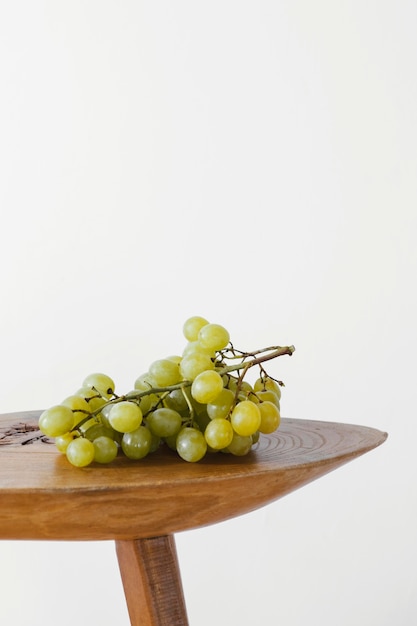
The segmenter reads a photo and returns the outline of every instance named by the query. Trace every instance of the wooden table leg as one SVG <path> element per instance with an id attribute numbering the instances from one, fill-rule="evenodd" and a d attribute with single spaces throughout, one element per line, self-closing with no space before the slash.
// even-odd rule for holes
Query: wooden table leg
<path id="1" fill-rule="evenodd" d="M 131 626 L 188 626 L 188 623 L 174 536 L 168 535 L 148 539 L 126 540 L 117 540 L 115 545 L 130 618 Z"/>

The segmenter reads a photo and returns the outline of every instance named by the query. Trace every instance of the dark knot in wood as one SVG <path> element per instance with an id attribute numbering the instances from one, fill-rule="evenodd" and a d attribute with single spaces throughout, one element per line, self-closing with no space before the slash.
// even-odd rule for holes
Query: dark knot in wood
<path id="1" fill-rule="evenodd" d="M 51 444 L 53 440 L 47 437 L 39 430 L 37 420 L 33 421 L 21 422 L 8 426 L 0 428 L 0 445 L 25 445 L 32 444 L 36 442 Z"/>

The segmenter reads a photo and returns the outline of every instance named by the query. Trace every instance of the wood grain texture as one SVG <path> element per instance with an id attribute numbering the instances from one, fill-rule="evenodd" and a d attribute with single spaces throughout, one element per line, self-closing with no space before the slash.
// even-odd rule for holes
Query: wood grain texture
<path id="1" fill-rule="evenodd" d="M 124 590 L 128 608 L 131 626 L 187 626 L 188 622 L 174 537 L 171 535 L 160 537 L 136 540 L 122 540 L 116 541 L 116 549 Z"/>
<path id="2" fill-rule="evenodd" d="M 262 436 L 255 450 L 245 457 L 240 458 L 220 453 L 210 455 L 197 464 L 186 463 L 165 447 L 141 461 L 132 461 L 121 455 L 109 466 L 92 465 L 86 468 L 74 468 L 35 428 L 40 411 L 0 415 L 0 500 L 0 539 L 90 540 L 127 540 L 163 536 L 229 519 L 256 509 L 285 495 L 382 444 L 387 435 L 379 430 L 356 425 L 306 420 L 283 419 L 279 430 L 272 435 Z"/>

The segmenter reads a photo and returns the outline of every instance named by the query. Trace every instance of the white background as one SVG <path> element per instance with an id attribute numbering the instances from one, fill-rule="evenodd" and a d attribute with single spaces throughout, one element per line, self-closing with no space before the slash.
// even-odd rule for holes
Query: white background
<path id="1" fill-rule="evenodd" d="M 0 9 L 0 270 L 1 274 L 0 355 L 1 413 L 47 407 L 70 395 L 90 371 L 104 371 L 115 378 L 118 392 L 128 391 L 152 360 L 183 349 L 182 323 L 194 313 L 227 326 L 236 346 L 250 350 L 274 343 L 295 344 L 297 353 L 274 364 L 271 372 L 286 382 L 282 405 L 284 416 L 358 423 L 390 432 L 385 445 L 264 509 L 222 524 L 176 536 L 191 625 L 337 626 L 408 626 L 417 620 L 416 405 L 416 144 L 417 140 L 416 43 L 417 4 L 412 0 L 356 0 L 349 2 L 286 0 L 176 0 L 4 1 Z M 125 625 L 129 624 L 113 544 L 4 542 L 0 542 L 0 622 L 10 626 Z"/>

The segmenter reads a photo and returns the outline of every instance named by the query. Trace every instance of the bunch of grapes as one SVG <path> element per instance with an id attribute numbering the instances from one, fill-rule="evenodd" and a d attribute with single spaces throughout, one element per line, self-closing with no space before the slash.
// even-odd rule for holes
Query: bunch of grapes
<path id="1" fill-rule="evenodd" d="M 146 372 L 136 379 L 133 390 L 121 396 L 116 395 L 114 382 L 107 374 L 95 373 L 86 377 L 80 389 L 60 403 L 44 411 L 39 418 L 39 428 L 47 436 L 55 439 L 56 448 L 64 454 L 73 466 L 84 467 L 92 463 L 110 463 L 121 453 L 133 460 L 142 459 L 165 444 L 187 462 L 198 462 L 208 453 L 222 452 L 238 456 L 246 455 L 262 434 L 270 434 L 280 426 L 280 413 L 281 383 L 268 375 L 264 368 L 265 361 L 286 354 L 291 355 L 295 347 L 272 347 L 248 353 L 237 350 L 232 345 L 227 329 L 195 315 L 186 321 L 182 329 L 186 342 L 181 356 L 170 356 L 154 361 Z M 258 377 L 252 386 L 244 377 L 253 365 L 259 368 Z"/>

